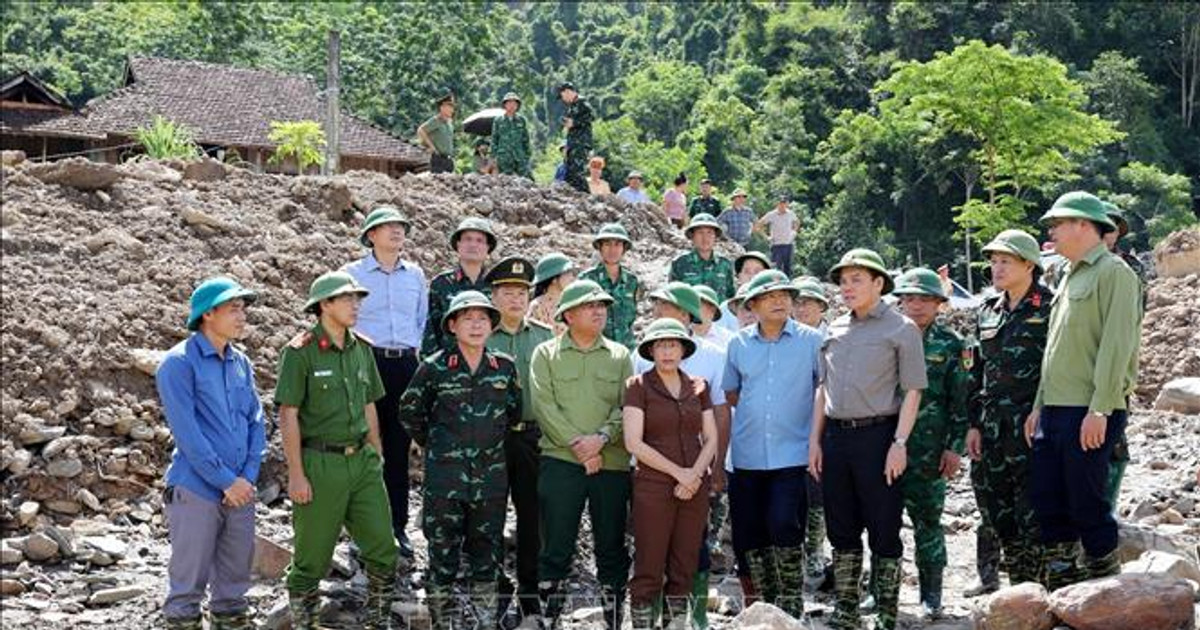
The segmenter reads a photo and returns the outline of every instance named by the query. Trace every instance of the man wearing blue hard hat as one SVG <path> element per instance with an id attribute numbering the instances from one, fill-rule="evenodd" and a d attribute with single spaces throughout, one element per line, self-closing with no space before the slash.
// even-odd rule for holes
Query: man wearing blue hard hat
<path id="1" fill-rule="evenodd" d="M 169 587 L 163 614 L 169 628 L 201 628 L 201 603 L 208 590 L 211 628 L 252 628 L 246 593 L 249 587 L 254 543 L 255 485 L 265 448 L 264 418 L 249 358 L 231 343 L 245 334 L 246 308 L 257 296 L 228 277 L 214 277 L 200 283 L 190 297 L 190 314 L 185 325 L 193 333 L 168 351 L 156 373 L 157 389 L 176 445 L 167 474 L 164 504 L 172 549 L 168 569 Z"/>

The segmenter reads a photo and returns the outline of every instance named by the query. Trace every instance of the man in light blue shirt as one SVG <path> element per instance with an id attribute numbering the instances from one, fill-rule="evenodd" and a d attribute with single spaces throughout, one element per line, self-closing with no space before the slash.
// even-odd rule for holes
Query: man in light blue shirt
<path id="1" fill-rule="evenodd" d="M 645 191 L 642 187 L 643 177 L 641 173 L 637 171 L 632 171 L 627 175 L 626 186 L 617 191 L 617 196 L 628 203 L 650 203 L 650 199 Z"/>
<path id="2" fill-rule="evenodd" d="M 360 244 L 371 249 L 366 256 L 342 268 L 369 292 L 360 307 L 356 330 L 371 340 L 376 364 L 385 388 L 385 397 L 376 403 L 383 448 L 384 477 L 391 507 L 393 529 L 401 554 L 410 559 L 414 553 L 407 534 L 409 481 L 408 476 L 408 456 L 411 440 L 397 419 L 400 399 L 418 365 L 417 355 L 429 310 L 429 299 L 423 270 L 414 263 L 400 259 L 410 222 L 396 207 L 384 205 L 373 210 L 365 220 L 360 235 Z"/>
<path id="3" fill-rule="evenodd" d="M 250 362 L 231 342 L 244 334 L 246 319 L 245 306 L 256 297 L 231 279 L 217 276 L 201 283 L 192 294 L 187 327 L 193 334 L 169 350 L 156 373 L 156 384 L 175 447 L 167 474 L 164 501 L 172 549 L 168 569 L 169 587 L 163 614 L 168 628 L 201 627 L 201 603 L 207 590 L 213 627 L 251 627 L 246 593 L 249 587 L 253 551 L 255 487 L 265 447 L 264 420 Z"/>
<path id="4" fill-rule="evenodd" d="M 776 605 L 799 619 L 803 614 L 803 547 L 805 535 L 808 438 L 819 371 L 820 334 L 791 320 L 790 313 L 796 290 L 787 276 L 776 270 L 761 271 L 746 286 L 745 300 L 757 317 L 758 324 L 741 329 L 727 347 L 727 361 L 722 382 L 727 399 L 734 408 L 730 454 L 733 470 L 729 491 L 735 548 L 744 549 L 751 579 L 763 600 Z"/>

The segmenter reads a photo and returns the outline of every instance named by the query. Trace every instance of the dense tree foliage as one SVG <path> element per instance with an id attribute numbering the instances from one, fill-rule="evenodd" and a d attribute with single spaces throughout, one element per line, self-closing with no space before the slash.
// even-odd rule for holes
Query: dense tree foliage
<path id="1" fill-rule="evenodd" d="M 1194 192 L 1200 171 L 1200 122 L 1194 112 L 1200 95 L 1200 5 L 1189 2 L 1024 2 L 568 3 L 219 2 L 125 3 L 72 0 L 4 2 L 2 73 L 28 68 L 80 103 L 119 86 L 127 55 L 162 55 L 307 73 L 324 83 L 326 30 L 342 31 L 342 94 L 349 109 L 409 138 L 439 92 L 450 88 L 461 96 L 463 115 L 494 103 L 509 89 L 522 94 L 535 137 L 538 179 L 548 180 L 558 162 L 562 107 L 552 89 L 563 79 L 573 80 L 597 110 L 596 141 L 614 185 L 633 167 L 643 172 L 655 198 L 679 172 L 713 178 L 724 195 L 739 185 L 750 190 L 752 207 L 765 212 L 775 194 L 790 193 L 807 219 L 797 254 L 810 271 L 821 273 L 849 246 L 872 245 L 884 250 L 893 263 L 955 264 L 961 278 L 964 225 L 979 237 L 1014 222 L 1033 229 L 1033 219 L 1060 192 L 1082 186 L 1113 199 L 1131 215 L 1134 244 L 1145 249 L 1171 229 L 1196 220 Z M 468 164 L 469 142 L 461 141 L 461 163 Z"/>

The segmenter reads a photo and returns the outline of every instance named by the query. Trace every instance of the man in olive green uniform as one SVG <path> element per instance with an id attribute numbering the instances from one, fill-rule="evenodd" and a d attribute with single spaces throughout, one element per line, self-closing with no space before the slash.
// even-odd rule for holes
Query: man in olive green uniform
<path id="1" fill-rule="evenodd" d="M 454 172 L 453 123 L 453 117 L 456 105 L 454 95 L 447 93 L 435 101 L 436 113 L 418 127 L 417 134 L 421 145 L 431 152 L 430 172 L 437 173 Z"/>
<path id="2" fill-rule="evenodd" d="M 632 328 L 637 316 L 637 303 L 642 298 L 643 289 L 639 279 L 628 269 L 621 265 L 622 258 L 632 247 L 632 242 L 623 226 L 618 223 L 610 223 L 602 226 L 593 238 L 592 244 L 599 254 L 601 262 L 579 274 L 580 278 L 595 282 L 615 300 L 610 306 L 604 336 L 633 350 L 637 342 Z"/>
<path id="3" fill-rule="evenodd" d="M 520 420 L 521 395 L 515 363 L 506 356 L 486 349 L 486 342 L 500 315 L 484 294 L 473 290 L 456 294 L 442 319 L 442 326 L 456 338 L 456 348 L 438 352 L 422 360 L 400 402 L 400 421 L 416 443 L 425 449 L 425 481 L 423 491 L 423 530 L 429 545 L 429 575 L 425 586 L 434 628 L 459 627 L 452 589 L 459 571 L 461 554 L 465 553 L 475 620 L 484 628 L 493 628 L 496 621 L 497 580 L 501 577 L 503 560 L 503 530 L 506 511 L 507 482 L 504 447 L 508 429 Z"/>
<path id="4" fill-rule="evenodd" d="M 692 285 L 704 284 L 716 291 L 720 299 L 726 300 L 734 296 L 735 289 L 733 264 L 727 259 L 717 254 L 713 249 L 717 239 L 721 235 L 722 228 L 715 218 L 707 214 L 697 214 L 691 221 L 683 233 L 693 243 L 693 249 L 674 258 L 670 264 L 669 280 L 682 282 Z"/>
<path id="5" fill-rule="evenodd" d="M 444 330 L 440 323 L 453 296 L 464 290 L 477 290 L 487 295 L 491 289 L 485 279 L 486 273 L 485 264 L 488 257 L 497 245 L 497 238 L 488 220 L 477 217 L 468 217 L 460 222 L 450 238 L 450 247 L 457 253 L 458 263 L 456 267 L 440 273 L 431 280 L 428 295 L 428 315 L 422 340 L 421 354 L 427 356 L 437 351 L 451 349 L 454 345 L 453 337 Z"/>
<path id="6" fill-rule="evenodd" d="M 690 204 L 688 212 L 689 219 L 693 219 L 700 214 L 707 214 L 713 217 L 719 216 L 722 210 L 720 201 L 716 197 L 712 196 L 712 181 L 707 178 L 701 180 L 700 185 L 700 195 L 694 198 Z"/>
<path id="7" fill-rule="evenodd" d="M 521 106 L 520 97 L 514 92 L 508 92 L 501 103 L 506 113 L 493 119 L 491 136 L 494 156 L 499 173 L 531 178 L 529 163 L 530 157 L 530 143 L 526 119 L 517 112 Z"/>
<path id="8" fill-rule="evenodd" d="M 579 279 L 564 289 L 555 318 L 567 322 L 567 332 L 535 348 L 530 370 L 533 408 L 542 433 L 540 444 L 542 451 L 538 489 L 543 538 L 539 564 L 539 589 L 547 619 L 553 626 L 562 610 L 565 594 L 559 590 L 571 571 L 579 532 L 580 519 L 586 503 L 592 526 L 597 577 L 602 589 L 604 616 L 608 630 L 620 629 L 622 605 L 630 562 L 625 536 L 630 494 L 630 455 L 623 445 L 621 404 L 625 382 L 633 374 L 629 349 L 603 337 L 607 308 L 614 300 L 594 282 Z"/>
<path id="9" fill-rule="evenodd" d="M 530 363 L 535 347 L 555 336 L 550 328 L 527 317 L 534 267 L 532 261 L 519 257 L 509 257 L 497 263 L 488 273 L 487 279 L 492 288 L 492 299 L 500 314 L 500 321 L 486 343 L 490 350 L 502 353 L 514 359 L 522 387 L 522 412 L 520 422 L 512 427 L 506 438 L 505 448 L 508 489 L 516 515 L 516 536 L 515 591 L 519 604 L 505 620 L 505 628 L 511 620 L 519 623 L 521 617 L 540 614 L 537 567 L 540 544 L 537 489 L 540 433 L 533 411 L 530 387 Z M 504 615 L 514 591 L 514 583 L 502 578 L 500 610 Z"/>
<path id="10" fill-rule="evenodd" d="M 1031 408 L 1040 377 L 1052 293 L 1037 281 L 1040 273 L 1040 251 L 1035 238 L 1019 230 L 1005 230 L 982 249 L 989 260 L 993 285 L 998 292 L 979 307 L 974 335 L 978 344 L 968 410 L 967 452 L 971 459 L 971 478 L 982 521 L 980 529 L 997 534 L 1003 564 L 1012 584 L 1039 580 L 1041 548 L 1037 541 L 1037 524 L 1028 498 L 1030 449 L 1022 435 L 1023 420 Z M 979 558 L 982 586 L 990 589 L 992 558 Z"/>
<path id="11" fill-rule="evenodd" d="M 309 330 L 295 337 L 282 351 L 275 396 L 288 472 L 288 493 L 293 502 L 294 552 L 287 579 L 293 629 L 317 628 L 318 584 L 327 574 L 337 541 L 344 526 L 356 543 L 369 580 L 364 628 L 388 628 L 397 554 L 387 494 L 383 483 L 380 435 L 374 403 L 385 395 L 371 350 L 370 342 L 352 331 L 362 297 L 368 293 L 346 272 L 329 272 L 312 283 L 305 311 L 317 314 L 318 322 Z"/>
<path id="12" fill-rule="evenodd" d="M 566 106 L 562 122 L 567 133 L 564 163 L 566 170 L 566 182 L 578 191 L 589 193 L 586 167 L 593 145 L 592 126 L 594 115 L 590 104 L 580 96 L 575 86 L 568 81 L 558 87 L 559 97 Z"/>
<path id="13" fill-rule="evenodd" d="M 1141 313 L 1138 278 L 1132 270 L 1105 247 L 1101 237 L 1117 227 L 1106 214 L 1102 202 L 1091 194 L 1076 191 L 1061 196 L 1040 220 L 1048 227 L 1057 252 L 1070 261 L 1052 308 L 1036 400 L 1025 424 L 1026 438 L 1032 446 L 1030 499 L 1040 525 L 1042 542 L 1046 545 L 1045 565 L 1047 589 L 1121 572 L 1117 556 L 1118 528 L 1106 491 L 1113 448 L 1125 426 L 1129 395 L 1135 386 L 1140 340 Z M 1080 546 L 1083 550 L 1082 567 L 1078 564 Z"/>
<path id="14" fill-rule="evenodd" d="M 964 348 L 963 339 L 948 326 L 936 320 L 940 307 L 948 300 L 937 273 L 924 267 L 905 272 L 898 280 L 894 294 L 899 296 L 903 312 L 922 330 L 928 387 L 923 392 L 916 423 L 908 442 L 909 463 L 900 483 L 906 509 L 913 524 L 916 545 L 915 560 L 918 571 L 920 599 L 927 619 L 941 615 L 943 572 L 947 562 L 945 540 L 941 522 L 948 480 L 957 475 L 961 462 L 967 428 L 965 396 L 970 374 L 962 367 Z"/>

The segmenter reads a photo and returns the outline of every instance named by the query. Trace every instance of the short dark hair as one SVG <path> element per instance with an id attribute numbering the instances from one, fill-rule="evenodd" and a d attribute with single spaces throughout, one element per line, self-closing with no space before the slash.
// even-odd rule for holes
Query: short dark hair
<path id="1" fill-rule="evenodd" d="M 674 185 L 679 186 L 677 185 L 685 184 L 689 181 L 685 173 L 680 173 L 674 180 Z"/>

